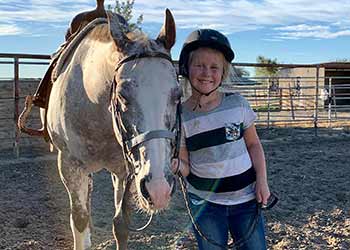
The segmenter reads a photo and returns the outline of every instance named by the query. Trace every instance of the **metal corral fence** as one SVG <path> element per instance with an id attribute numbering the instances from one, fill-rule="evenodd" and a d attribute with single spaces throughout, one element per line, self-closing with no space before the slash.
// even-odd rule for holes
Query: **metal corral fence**
<path id="1" fill-rule="evenodd" d="M 257 124 L 269 128 L 275 126 L 291 126 L 314 127 L 317 135 L 317 127 L 323 127 L 348 126 L 350 122 L 350 77 L 327 77 L 325 76 L 322 64 L 311 65 L 307 64 L 276 64 L 272 66 L 287 69 L 294 69 L 298 68 L 308 69 L 306 74 L 294 76 L 263 77 L 257 78 L 233 77 L 231 82 L 223 86 L 224 92 L 238 92 L 247 98 L 253 108 L 257 113 L 258 117 Z M 27 79 L 20 77 L 20 65 L 47 65 L 50 59 L 50 55 L 18 54 L 12 54 L 4 53 L 0 55 L 0 65 L 9 65 L 13 66 L 13 77 L 5 78 L 0 76 L 0 139 L 2 143 L 12 143 L 18 156 L 19 134 L 16 124 L 19 115 L 23 108 L 25 95 L 33 94 L 41 78 L 35 78 Z M 233 66 L 238 67 L 272 67 L 268 64 L 234 63 Z M 40 126 L 39 112 L 34 112 L 31 119 L 33 127 Z M 21 144 L 28 137 L 24 135 L 21 140 Z M 343 84 L 334 84 L 334 82 L 338 82 L 340 78 Z"/>
<path id="2" fill-rule="evenodd" d="M 29 54 L 20 54 L 0 53 L 0 67 L 13 72 L 13 77 L 4 76 L 0 75 L 0 133 L 1 149 L 8 148 L 12 144 L 16 155 L 18 156 L 19 150 L 20 135 L 17 126 L 17 121 L 20 113 L 23 109 L 25 96 L 29 94 L 33 94 L 41 78 L 33 78 L 27 79 L 21 77 L 21 70 L 22 66 L 48 65 L 50 57 L 49 55 Z M 29 125 L 40 128 L 40 124 L 39 109 L 37 109 L 31 117 Z M 40 138 L 30 138 L 26 135 L 22 135 L 21 138 L 22 143 L 30 141 L 43 140 Z M 11 69 L 8 67 L 14 67 Z"/>
<path id="3" fill-rule="evenodd" d="M 274 126 L 287 126 L 316 127 L 330 127 L 350 126 L 350 77 L 322 77 L 318 78 L 318 85 L 316 77 L 274 77 L 272 78 L 249 78 L 250 84 L 252 80 L 257 83 L 253 85 L 246 85 L 239 82 L 235 84 L 222 86 L 225 92 L 238 92 L 246 97 L 252 107 L 256 112 L 258 116 L 257 124 L 268 127 Z M 349 83 L 338 85 L 332 85 L 332 81 L 337 79 L 348 80 Z M 325 86 L 324 82 L 330 83 Z"/>

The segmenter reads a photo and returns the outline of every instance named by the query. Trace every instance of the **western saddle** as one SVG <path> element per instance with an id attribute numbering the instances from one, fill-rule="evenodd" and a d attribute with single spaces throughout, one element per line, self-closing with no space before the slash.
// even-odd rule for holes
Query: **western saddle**
<path id="1" fill-rule="evenodd" d="M 19 117 L 18 122 L 18 127 L 21 132 L 28 134 L 32 136 L 37 136 L 44 137 L 45 141 L 50 141 L 50 139 L 47 130 L 46 112 L 48 107 L 49 99 L 53 83 L 52 76 L 53 73 L 59 58 L 62 53 L 67 46 L 80 31 L 89 23 L 95 19 L 101 17 L 108 18 L 104 8 L 104 0 L 96 0 L 97 6 L 94 10 L 90 11 L 83 12 L 78 14 L 73 18 L 67 31 L 65 35 L 65 41 L 60 47 L 57 51 L 52 57 L 48 68 L 46 72 L 40 82 L 33 96 L 31 95 L 26 97 L 25 105 L 24 109 Z M 27 128 L 25 124 L 26 119 L 30 112 L 33 105 L 41 108 L 45 109 L 45 115 L 44 124 L 41 129 L 37 129 Z"/>

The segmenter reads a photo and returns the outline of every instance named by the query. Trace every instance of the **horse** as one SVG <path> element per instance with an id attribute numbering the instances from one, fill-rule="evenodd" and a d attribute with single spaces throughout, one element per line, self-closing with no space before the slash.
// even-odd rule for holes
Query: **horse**
<path id="1" fill-rule="evenodd" d="M 129 233 L 129 206 L 134 203 L 140 209 L 150 214 L 167 208 L 174 188 L 174 178 L 170 169 L 171 159 L 173 155 L 178 120 L 177 106 L 181 93 L 177 79 L 176 71 L 171 59 L 170 50 L 175 42 L 175 23 L 171 12 L 167 9 L 165 15 L 165 22 L 157 38 L 151 39 L 140 33 L 132 32 L 123 24 L 121 16 L 107 10 L 107 18 L 94 19 L 94 26 L 88 25 L 81 31 L 84 35 L 75 37 L 57 63 L 56 72 L 57 79 L 53 83 L 46 115 L 47 129 L 51 141 L 58 152 L 57 160 L 60 177 L 68 193 L 70 202 L 70 221 L 74 242 L 74 250 L 82 250 L 91 249 L 92 222 L 91 217 L 91 195 L 93 184 L 92 174 L 106 168 L 111 173 L 114 190 L 115 206 L 115 215 L 112 223 L 114 236 L 119 250 L 127 249 L 127 241 Z"/>

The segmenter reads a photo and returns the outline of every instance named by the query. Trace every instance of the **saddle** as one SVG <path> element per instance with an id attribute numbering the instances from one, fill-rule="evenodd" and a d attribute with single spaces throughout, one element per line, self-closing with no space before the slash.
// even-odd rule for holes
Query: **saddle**
<path id="1" fill-rule="evenodd" d="M 46 109 L 47 107 L 49 96 L 51 90 L 52 84 L 52 74 L 59 58 L 62 53 L 65 49 L 79 32 L 88 24 L 95 19 L 102 17 L 107 18 L 106 13 L 104 9 L 104 0 L 97 0 L 97 6 L 95 10 L 83 12 L 76 15 L 72 20 L 70 26 L 67 30 L 65 37 L 65 41 L 60 47 L 57 52 L 53 54 L 51 61 L 47 70 L 40 82 L 36 91 L 34 95 L 33 105 Z"/>
<path id="2" fill-rule="evenodd" d="M 49 99 L 54 80 L 57 78 L 57 71 L 56 67 L 59 63 L 62 58 L 61 57 L 77 35 L 90 23 L 96 19 L 101 18 L 107 18 L 107 15 L 104 9 L 104 0 L 97 0 L 97 8 L 91 11 L 83 12 L 75 16 L 72 20 L 70 26 L 67 30 L 65 37 L 65 41 L 54 54 L 53 54 L 47 70 L 40 82 L 34 94 L 26 97 L 25 105 L 24 109 L 19 117 L 18 122 L 18 126 L 20 131 L 24 133 L 28 134 L 32 136 L 39 136 L 44 137 L 45 141 L 50 141 L 47 131 L 46 112 L 48 107 Z M 45 109 L 45 115 L 44 126 L 40 129 L 33 129 L 25 127 L 25 122 L 28 115 L 33 105 L 41 108 Z"/>

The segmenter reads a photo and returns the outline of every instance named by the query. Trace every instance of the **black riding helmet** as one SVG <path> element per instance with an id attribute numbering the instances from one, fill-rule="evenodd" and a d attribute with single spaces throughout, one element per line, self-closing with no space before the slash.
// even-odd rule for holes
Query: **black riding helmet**
<path id="1" fill-rule="evenodd" d="M 183 46 L 180 54 L 179 63 L 179 74 L 183 76 L 188 77 L 188 67 L 189 53 L 201 47 L 208 47 L 222 52 L 226 60 L 230 63 L 234 58 L 234 53 L 226 36 L 219 32 L 215 30 L 209 29 L 200 29 L 191 33 L 187 38 Z"/>

